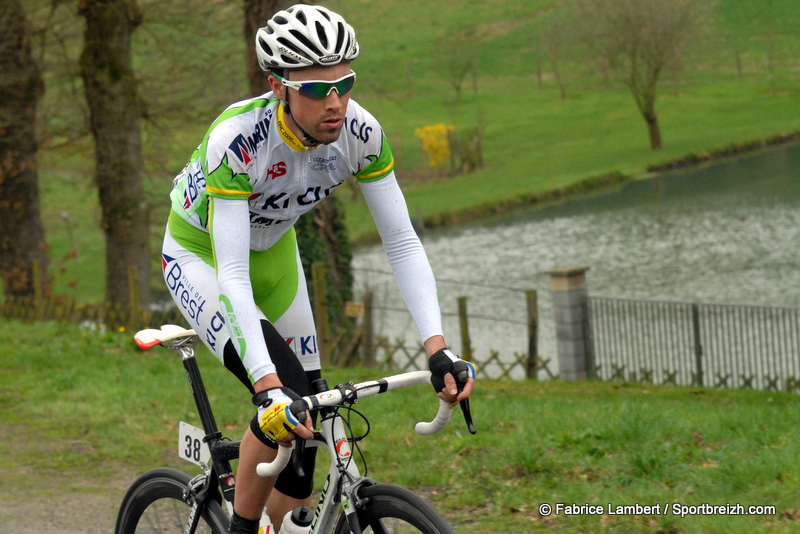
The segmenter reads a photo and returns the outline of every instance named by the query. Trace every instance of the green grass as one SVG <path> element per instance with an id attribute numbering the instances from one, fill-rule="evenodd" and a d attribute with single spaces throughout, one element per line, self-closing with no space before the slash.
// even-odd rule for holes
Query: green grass
<path id="1" fill-rule="evenodd" d="M 459 525 L 461 531 L 514 532 L 702 533 L 706 532 L 757 533 L 799 531 L 796 494 L 800 477 L 800 397 L 774 392 L 646 386 L 623 383 L 482 382 L 475 392 L 472 405 L 479 434 L 469 435 L 458 418 L 440 435 L 426 439 L 413 434 L 413 424 L 430 416 L 435 404 L 432 393 L 419 387 L 367 399 L 356 407 L 370 418 L 372 430 L 364 445 L 372 477 L 414 488 L 432 498 L 437 508 Z M 134 347 L 128 333 L 97 333 L 54 324 L 27 325 L 8 322 L 0 327 L 0 407 L 0 428 L 6 437 L 0 444 L 0 466 L 21 494 L 45 492 L 51 476 L 78 475 L 82 484 L 98 487 L 119 476 L 162 465 L 194 469 L 177 458 L 177 422 L 198 423 L 179 358 L 161 348 L 143 353 Z M 707 504 L 774 505 L 776 516 L 594 516 L 538 515 L 539 504 L 643 505 L 674 502 L 689 506 Z M 252 415 L 247 392 L 203 349 L 198 355 L 219 424 L 227 436 L 238 437 Z M 330 384 L 383 376 L 382 372 L 360 369 L 331 369 L 325 372 Z"/>

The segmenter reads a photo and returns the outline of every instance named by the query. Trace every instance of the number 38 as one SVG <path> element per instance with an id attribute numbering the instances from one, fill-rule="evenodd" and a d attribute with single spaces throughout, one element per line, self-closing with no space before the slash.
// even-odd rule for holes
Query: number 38
<path id="1" fill-rule="evenodd" d="M 192 438 L 192 436 L 187 435 L 183 438 L 185 438 L 186 446 L 184 450 L 184 456 L 188 459 L 192 459 L 197 462 L 199 462 L 201 457 L 201 441 L 198 439 Z"/>

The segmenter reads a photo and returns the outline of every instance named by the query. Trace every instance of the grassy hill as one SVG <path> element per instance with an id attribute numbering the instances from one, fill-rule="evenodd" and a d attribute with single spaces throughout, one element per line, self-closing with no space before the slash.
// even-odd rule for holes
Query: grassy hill
<path id="1" fill-rule="evenodd" d="M 574 39 L 564 48 L 560 64 L 567 95 L 562 100 L 549 64 L 542 59 L 540 38 L 561 2 L 554 0 L 457 0 L 452 2 L 333 0 L 325 4 L 342 13 L 357 30 L 363 53 L 354 65 L 360 77 L 353 95 L 381 121 L 393 148 L 411 212 L 433 220 L 456 220 L 475 216 L 495 205 L 510 205 L 608 173 L 641 176 L 652 165 L 800 129 L 797 70 L 800 65 L 800 4 L 792 2 L 720 0 L 714 4 L 712 23 L 704 39 L 691 49 L 680 77 L 664 77 L 657 104 L 665 147 L 659 151 L 649 149 L 646 128 L 627 90 L 619 82 L 604 83 L 584 46 Z M 135 59 L 149 118 L 143 132 L 153 219 L 153 242 L 158 244 L 167 210 L 166 195 L 175 173 L 179 171 L 210 123 L 227 104 L 246 97 L 241 12 L 237 4 L 215 0 L 200 7 L 152 1 L 141 2 L 145 22 L 135 36 Z M 92 145 L 86 133 L 85 112 L 73 63 L 80 49 L 80 21 L 62 5 L 48 19 L 52 35 L 43 56 L 49 89 L 42 110 L 41 184 L 44 219 L 58 278 L 57 290 L 89 301 L 103 298 L 103 246 L 95 191 L 92 182 Z M 464 176 L 431 178 L 415 129 L 442 122 L 460 129 L 480 127 L 485 168 Z M 476 57 L 478 77 L 466 81 L 460 102 L 447 80 L 449 46 L 464 33 L 479 38 L 459 46 Z M 351 235 L 358 240 L 373 234 L 372 223 L 357 195 L 341 191 Z M 49 13 L 49 2 L 33 1 L 32 12 Z"/>

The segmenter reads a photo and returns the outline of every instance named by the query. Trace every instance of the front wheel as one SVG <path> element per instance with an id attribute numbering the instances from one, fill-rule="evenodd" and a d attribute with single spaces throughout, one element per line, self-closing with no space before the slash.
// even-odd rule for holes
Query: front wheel
<path id="1" fill-rule="evenodd" d="M 189 486 L 190 476 L 177 470 L 168 468 L 158 468 L 147 472 L 138 477 L 128 490 L 122 502 L 116 523 L 115 534 L 170 533 L 181 533 L 185 531 L 192 509 L 184 500 L 184 493 Z M 198 534 L 226 534 L 229 520 L 218 503 L 212 500 L 205 505 L 196 532 Z"/>
<path id="2" fill-rule="evenodd" d="M 431 534 L 453 534 L 452 529 L 442 517 L 424 500 L 409 490 L 388 484 L 376 484 L 362 487 L 357 494 L 365 502 L 356 512 L 362 531 L 366 534 L 410 534 L 414 533 Z M 351 534 L 346 516 L 343 512 L 339 517 L 334 534 Z"/>

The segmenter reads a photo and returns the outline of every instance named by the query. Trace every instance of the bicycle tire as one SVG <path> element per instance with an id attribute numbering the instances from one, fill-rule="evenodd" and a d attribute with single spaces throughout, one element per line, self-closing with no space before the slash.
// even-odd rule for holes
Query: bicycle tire
<path id="1" fill-rule="evenodd" d="M 407 489 L 389 484 L 376 484 L 362 487 L 357 494 L 365 503 L 357 509 L 357 515 L 363 534 L 453 534 L 453 530 L 428 502 Z M 343 511 L 339 516 L 334 534 L 351 534 L 346 516 Z"/>
<path id="2" fill-rule="evenodd" d="M 192 477 L 182 472 L 169 468 L 157 468 L 140 475 L 129 488 L 121 504 L 115 527 L 115 534 L 143 534 L 180 533 L 184 532 L 192 508 L 184 501 L 184 494 Z M 201 515 L 201 519 L 196 531 L 197 534 L 226 534 L 230 520 L 218 503 L 212 500 L 206 506 Z"/>

